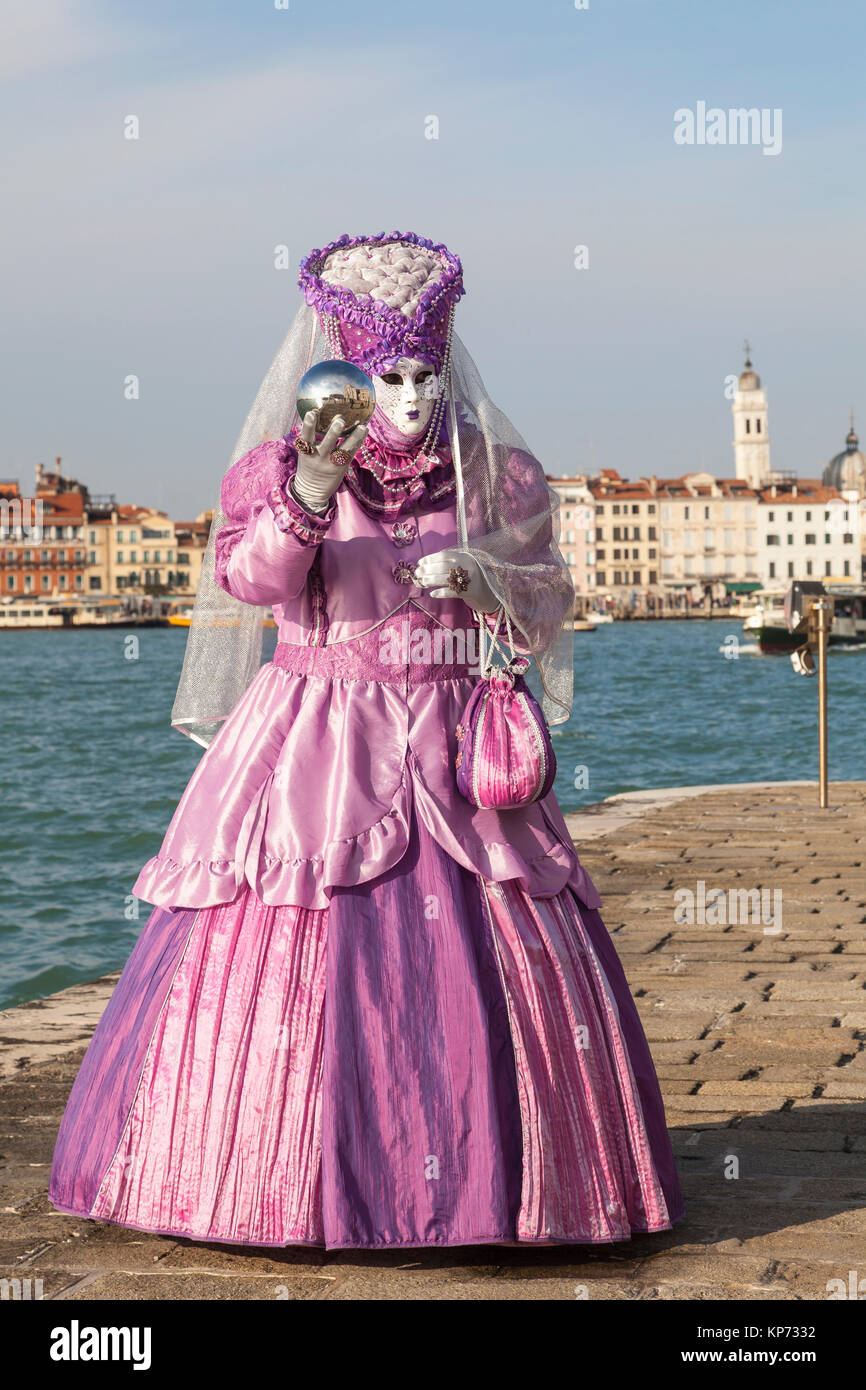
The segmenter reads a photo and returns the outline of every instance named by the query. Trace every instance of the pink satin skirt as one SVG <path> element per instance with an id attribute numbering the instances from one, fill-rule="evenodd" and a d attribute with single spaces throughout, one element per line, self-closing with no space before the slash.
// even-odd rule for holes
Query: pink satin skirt
<path id="1" fill-rule="evenodd" d="M 396 866 L 371 883 L 335 891 L 327 909 L 265 906 L 247 886 L 232 903 L 195 910 L 153 910 L 92 1039 L 69 1100 L 55 1150 L 49 1195 L 59 1210 L 153 1232 L 240 1244 L 379 1248 L 486 1243 L 612 1242 L 667 1228 L 682 1215 L 682 1201 L 652 1060 L 615 951 L 597 911 L 583 906 L 570 885 L 553 897 L 531 899 L 513 879 L 497 885 L 456 864 L 413 815 L 409 850 Z"/>

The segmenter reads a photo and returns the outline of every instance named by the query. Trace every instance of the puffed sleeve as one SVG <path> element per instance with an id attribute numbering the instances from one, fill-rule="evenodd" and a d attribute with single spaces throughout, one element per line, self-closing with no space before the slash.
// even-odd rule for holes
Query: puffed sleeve
<path id="1" fill-rule="evenodd" d="M 221 493 L 222 507 L 227 520 L 215 536 L 215 578 L 221 587 L 241 601 L 258 605 L 272 605 L 292 599 L 304 589 L 309 568 L 336 514 L 336 502 L 333 497 L 324 515 L 309 514 L 293 497 L 288 485 L 297 468 L 297 454 L 287 439 L 264 442 L 242 457 L 224 476 Z"/>

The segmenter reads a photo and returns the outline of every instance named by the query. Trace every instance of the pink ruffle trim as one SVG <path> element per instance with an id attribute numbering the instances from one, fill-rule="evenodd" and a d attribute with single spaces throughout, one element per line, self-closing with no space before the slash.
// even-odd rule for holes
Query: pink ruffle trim
<path id="1" fill-rule="evenodd" d="M 327 907 L 333 888 L 353 886 L 376 879 L 400 861 L 408 848 L 411 801 L 413 793 L 422 816 L 437 839 L 447 838 L 436 834 L 437 807 L 416 779 L 411 793 L 404 783 L 393 806 L 374 824 L 358 834 L 328 843 L 322 854 L 304 858 L 280 859 L 259 852 L 260 837 L 259 814 L 266 803 L 271 779 L 267 781 L 250 812 L 240 856 L 234 860 L 196 860 L 183 865 L 164 855 L 153 856 L 143 867 L 132 889 L 137 898 L 171 908 L 206 907 L 231 902 L 248 882 L 265 905 L 295 905 L 310 908 Z M 529 862 L 507 842 L 485 844 L 482 854 L 476 850 L 473 862 L 458 854 L 466 866 L 494 882 L 517 879 L 525 889 L 531 884 L 536 896 L 552 896 L 569 883 L 587 905 L 596 905 L 600 900 L 582 866 L 574 870 L 571 854 L 559 845 Z"/>

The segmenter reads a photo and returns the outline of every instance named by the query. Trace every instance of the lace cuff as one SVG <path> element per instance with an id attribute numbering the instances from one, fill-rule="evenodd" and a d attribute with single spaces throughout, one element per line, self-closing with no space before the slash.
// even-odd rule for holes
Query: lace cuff
<path id="1" fill-rule="evenodd" d="M 278 527 L 283 533 L 293 533 L 302 545 L 317 546 L 323 539 L 336 514 L 336 502 L 333 496 L 325 512 L 320 515 L 306 511 L 295 498 L 290 487 L 293 471 L 284 482 L 268 490 L 266 498 Z"/>

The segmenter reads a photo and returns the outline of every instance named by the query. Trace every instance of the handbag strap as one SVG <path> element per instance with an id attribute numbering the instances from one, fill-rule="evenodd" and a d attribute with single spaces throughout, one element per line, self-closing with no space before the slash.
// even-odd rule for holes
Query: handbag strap
<path id="1" fill-rule="evenodd" d="M 513 631 L 509 615 L 504 605 L 500 604 L 497 610 L 496 620 L 492 632 L 488 627 L 483 614 L 479 612 L 478 617 L 480 632 L 480 648 L 483 649 L 482 643 L 485 638 L 489 641 L 490 647 L 482 664 L 482 673 L 484 677 L 492 670 L 494 654 L 497 650 L 503 660 L 506 670 L 517 654 L 514 646 Z M 505 651 L 500 642 L 498 637 L 500 625 L 504 616 L 510 651 L 510 657 Z"/>

